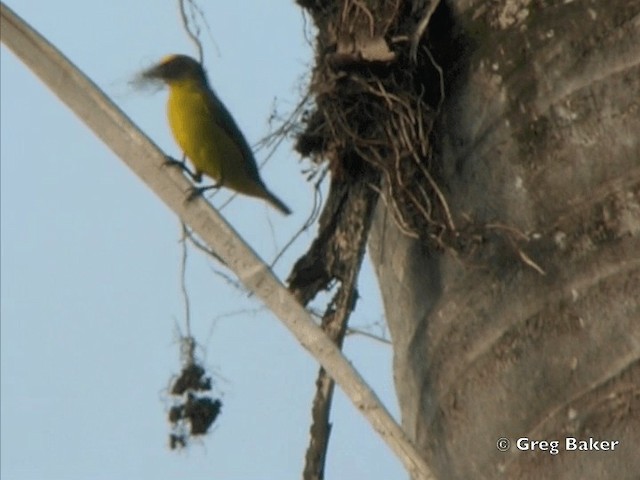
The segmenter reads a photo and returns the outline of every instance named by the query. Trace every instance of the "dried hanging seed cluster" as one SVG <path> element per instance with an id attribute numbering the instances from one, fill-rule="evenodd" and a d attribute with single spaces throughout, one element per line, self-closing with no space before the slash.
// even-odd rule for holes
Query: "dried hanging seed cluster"
<path id="1" fill-rule="evenodd" d="M 174 449 L 186 447 L 190 437 L 206 434 L 220 413 L 222 405 L 221 399 L 211 397 L 212 383 L 211 377 L 207 375 L 205 369 L 196 362 L 193 354 L 195 343 L 192 338 L 187 338 L 182 340 L 186 360 L 179 376 L 173 380 L 169 393 L 173 403 L 169 410 L 168 417 L 172 431 L 169 437 L 170 448 Z"/>

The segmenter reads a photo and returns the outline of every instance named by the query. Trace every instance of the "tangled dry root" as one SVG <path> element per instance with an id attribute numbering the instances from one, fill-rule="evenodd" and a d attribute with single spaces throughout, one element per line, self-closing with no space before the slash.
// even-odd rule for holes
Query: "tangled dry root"
<path id="1" fill-rule="evenodd" d="M 416 57 L 412 58 L 412 47 L 422 24 L 426 24 L 424 15 L 433 13 L 434 3 L 423 0 L 345 0 L 341 1 L 298 1 L 311 12 L 319 31 L 316 48 L 317 56 L 311 88 L 315 101 L 315 110 L 306 117 L 306 131 L 298 139 L 297 148 L 300 153 L 319 161 L 328 161 L 334 182 L 356 183 L 366 178 L 371 189 L 380 194 L 400 229 L 412 237 L 438 239 L 446 232 L 455 229 L 445 198 L 437 182 L 439 170 L 432 157 L 430 134 L 444 95 L 442 72 L 425 46 L 415 49 Z"/>

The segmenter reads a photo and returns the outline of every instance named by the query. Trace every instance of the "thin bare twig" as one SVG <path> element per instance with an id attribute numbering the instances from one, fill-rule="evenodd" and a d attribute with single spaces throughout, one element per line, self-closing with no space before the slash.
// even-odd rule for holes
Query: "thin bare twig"
<path id="1" fill-rule="evenodd" d="M 432 16 L 440 2 L 440 0 L 424 0 L 423 3 L 428 2 L 422 15 L 422 17 L 411 37 L 410 57 L 414 63 L 417 61 L 417 50 L 422 37 L 427 28 Z"/>
<path id="2" fill-rule="evenodd" d="M 392 342 L 390 340 L 379 335 L 376 335 L 366 331 L 366 330 L 350 327 L 348 327 L 346 333 L 347 336 L 354 335 L 359 335 L 373 340 L 384 344 L 388 346 L 392 346 Z"/>
<path id="3" fill-rule="evenodd" d="M 185 311 L 185 321 L 186 337 L 191 337 L 190 307 L 190 300 L 186 285 L 186 269 L 188 254 L 186 241 L 188 230 L 185 224 L 181 221 L 182 235 L 180 242 L 182 254 L 181 258 L 180 279 L 180 283 Z"/>
<path id="4" fill-rule="evenodd" d="M 187 15 L 185 7 L 185 0 L 179 0 L 179 8 L 184 29 L 191 41 L 193 42 L 197 49 L 199 61 L 202 65 L 204 57 L 204 52 L 202 44 L 199 37 L 200 33 L 199 27 L 195 24 L 196 31 L 194 32 L 191 27 L 191 23 Z M 194 4 L 193 0 L 186 0 L 191 7 L 192 11 L 192 20 L 193 18 L 193 11 L 196 7 Z"/>

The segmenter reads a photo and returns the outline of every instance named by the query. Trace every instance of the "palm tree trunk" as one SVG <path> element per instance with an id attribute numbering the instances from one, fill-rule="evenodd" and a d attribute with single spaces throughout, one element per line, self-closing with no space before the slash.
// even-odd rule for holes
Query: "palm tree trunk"
<path id="1" fill-rule="evenodd" d="M 640 471 L 640 242 L 640 3 L 636 0 L 589 1 L 461 0 L 448 2 L 456 39 L 465 36 L 466 51 L 443 52 L 447 97 L 434 131 L 435 157 L 442 168 L 441 183 L 457 231 L 439 252 L 402 233 L 393 215 L 380 203 L 375 214 L 369 246 L 380 282 L 394 346 L 396 383 L 404 426 L 441 479 L 550 478 L 634 478 Z M 572 447 L 613 447 L 609 444 L 566 443 L 568 439 L 620 442 L 610 452 L 566 451 Z M 502 436 L 511 442 L 509 452 L 500 452 L 495 444 Z M 555 443 L 531 445 L 530 440 L 542 440 Z"/>

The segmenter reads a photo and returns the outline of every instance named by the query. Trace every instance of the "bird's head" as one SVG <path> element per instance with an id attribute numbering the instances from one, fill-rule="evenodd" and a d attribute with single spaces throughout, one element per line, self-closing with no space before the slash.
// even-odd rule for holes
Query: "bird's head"
<path id="1" fill-rule="evenodd" d="M 164 57 L 158 64 L 142 73 L 142 78 L 148 80 L 161 80 L 169 85 L 187 81 L 194 81 L 206 83 L 206 74 L 201 64 L 193 58 L 186 55 L 177 54 Z"/>

